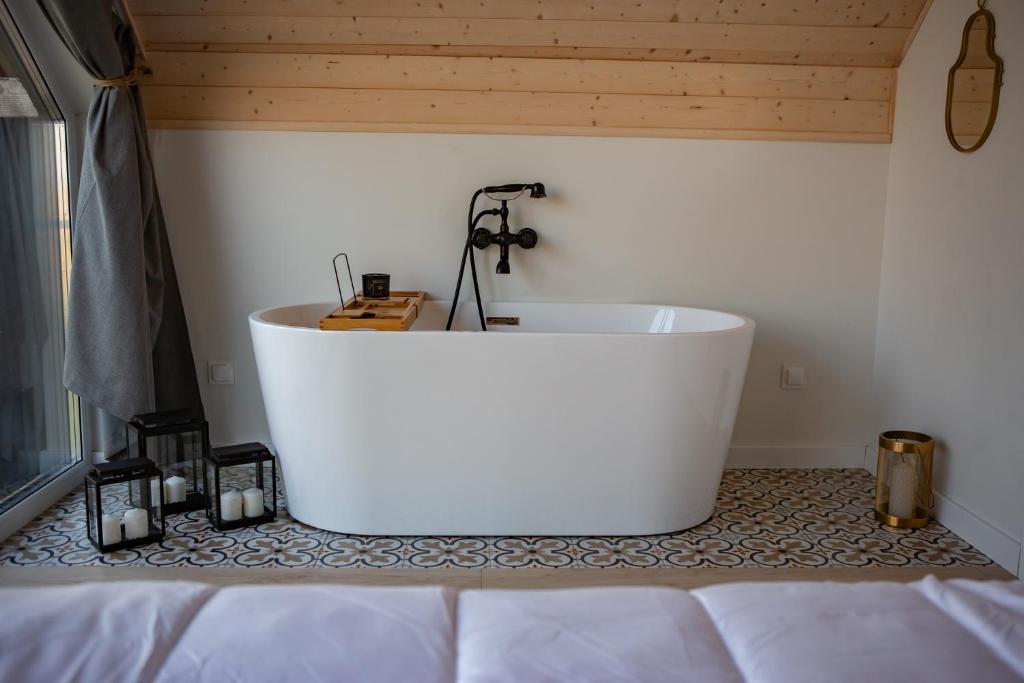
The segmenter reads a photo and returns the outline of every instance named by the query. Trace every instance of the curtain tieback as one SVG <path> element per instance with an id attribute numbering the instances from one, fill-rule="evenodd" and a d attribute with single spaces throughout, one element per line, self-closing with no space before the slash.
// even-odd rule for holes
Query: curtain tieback
<path id="1" fill-rule="evenodd" d="M 137 85 L 141 76 L 149 72 L 149 70 L 141 66 L 137 66 L 121 77 L 110 79 L 100 79 L 95 81 L 94 87 L 128 87 Z"/>

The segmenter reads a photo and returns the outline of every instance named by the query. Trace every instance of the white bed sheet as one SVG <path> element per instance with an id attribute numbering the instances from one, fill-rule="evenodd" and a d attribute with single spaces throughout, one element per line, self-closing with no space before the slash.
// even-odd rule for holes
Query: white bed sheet
<path id="1" fill-rule="evenodd" d="M 458 636 L 458 682 L 463 683 L 529 683 L 634 681 L 639 683 L 684 682 L 737 682 L 742 680 L 712 624 L 698 602 L 685 591 L 666 588 L 632 587 L 533 591 L 467 591 L 460 594 Z"/>
<path id="2" fill-rule="evenodd" d="M 721 585 L 692 591 L 704 605 L 747 681 L 771 683 L 801 683 L 886 681 L 944 683 L 1019 681 L 1018 676 L 977 637 L 929 601 L 911 584 L 885 583 L 754 583 Z"/>
<path id="3" fill-rule="evenodd" d="M 336 585 L 279 585 L 271 586 L 236 586 L 222 589 L 206 603 L 170 654 L 156 682 L 160 683 L 201 682 L 302 682 L 339 681 L 355 683 L 393 683 L 412 680 L 418 683 L 448 683 L 454 678 L 454 592 L 438 587 L 383 588 Z"/>
<path id="4" fill-rule="evenodd" d="M 68 586 L 23 589 L 11 588 L 0 589 L 0 681 L 12 683 L 125 682 L 150 681 L 164 663 L 169 652 L 194 615 L 215 592 L 213 587 L 197 582 L 133 582 L 87 583 Z"/>
<path id="5" fill-rule="evenodd" d="M 1024 680 L 1024 581 L 990 581 L 986 582 L 955 580 L 942 582 L 931 576 L 914 585 L 918 590 L 948 615 L 973 633 Z"/>

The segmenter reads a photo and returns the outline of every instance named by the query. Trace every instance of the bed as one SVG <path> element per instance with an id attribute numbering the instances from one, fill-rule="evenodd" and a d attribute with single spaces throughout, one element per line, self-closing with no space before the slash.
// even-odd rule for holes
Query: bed
<path id="1" fill-rule="evenodd" d="M 1024 679 L 1024 582 L 940 581 L 930 577 L 916 583 L 738 582 L 689 591 L 658 587 L 616 587 L 528 591 L 332 585 L 245 585 L 220 588 L 200 583 L 155 581 L 90 583 L 44 588 L 0 588 L 0 681 L 55 683 L 59 681 L 317 681 L 515 683 L 558 681 L 714 682 L 887 681 L 1016 681 Z"/>

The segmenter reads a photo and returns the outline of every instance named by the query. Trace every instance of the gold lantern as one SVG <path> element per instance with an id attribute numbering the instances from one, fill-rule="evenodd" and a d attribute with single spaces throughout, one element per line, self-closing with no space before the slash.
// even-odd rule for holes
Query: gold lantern
<path id="1" fill-rule="evenodd" d="M 933 510 L 932 476 L 934 440 L 926 434 L 909 431 L 888 431 L 880 434 L 877 464 L 875 503 L 875 515 L 878 520 L 888 526 L 900 528 L 919 528 L 928 524 Z"/>

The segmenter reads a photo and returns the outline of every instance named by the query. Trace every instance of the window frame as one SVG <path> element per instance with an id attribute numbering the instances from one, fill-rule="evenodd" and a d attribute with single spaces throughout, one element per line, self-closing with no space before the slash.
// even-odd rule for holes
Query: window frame
<path id="1" fill-rule="evenodd" d="M 75 199 L 79 181 L 84 133 L 83 127 L 88 106 L 84 86 L 88 79 L 82 70 L 66 78 L 51 78 L 67 64 L 70 58 L 35 3 L 12 3 L 0 0 L 0 27 L 9 37 L 18 58 L 24 65 L 32 86 L 40 93 L 43 106 L 50 117 L 63 122 L 66 190 L 70 230 L 68 249 L 69 256 L 75 228 Z M 94 438 L 89 411 L 76 398 L 69 410 L 69 419 L 78 421 L 77 443 L 70 444 L 82 455 L 79 461 L 55 476 L 0 515 L 0 541 L 13 534 L 80 485 L 93 459 L 91 446 Z"/>

